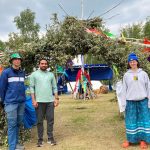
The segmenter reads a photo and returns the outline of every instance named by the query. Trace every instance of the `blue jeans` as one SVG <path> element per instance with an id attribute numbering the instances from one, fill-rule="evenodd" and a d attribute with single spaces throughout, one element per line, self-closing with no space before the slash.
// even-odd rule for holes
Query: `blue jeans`
<path id="1" fill-rule="evenodd" d="M 9 150 L 15 150 L 16 146 L 16 144 L 18 144 L 19 127 L 22 124 L 24 116 L 25 103 L 20 103 L 16 104 L 9 104 L 5 105 L 5 110 L 7 118 L 8 128 L 8 138 Z"/>

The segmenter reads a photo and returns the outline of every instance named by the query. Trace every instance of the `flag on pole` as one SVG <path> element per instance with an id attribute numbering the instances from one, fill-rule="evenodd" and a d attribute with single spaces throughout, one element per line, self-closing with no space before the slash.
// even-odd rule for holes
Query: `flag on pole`
<path id="1" fill-rule="evenodd" d="M 121 40 L 124 42 L 126 42 L 126 39 L 123 33 L 121 33 Z"/>
<path id="2" fill-rule="evenodd" d="M 107 37 L 112 38 L 114 38 L 117 37 L 113 34 L 109 32 L 104 32 Z"/>
<path id="3" fill-rule="evenodd" d="M 64 74 L 67 78 L 68 76 L 68 75 L 65 70 L 62 66 L 57 65 L 56 68 L 57 73 L 59 73 Z"/>
<path id="4" fill-rule="evenodd" d="M 143 43 L 146 44 L 150 44 L 150 40 L 149 40 L 146 38 L 145 37 Z"/>
<path id="5" fill-rule="evenodd" d="M 86 32 L 89 33 L 91 33 L 98 36 L 99 35 L 106 38 L 108 37 L 99 29 L 99 30 L 95 28 L 90 29 L 86 28 Z"/>
<path id="6" fill-rule="evenodd" d="M 81 62 L 82 70 L 84 73 L 84 55 L 81 55 Z"/>
<path id="7" fill-rule="evenodd" d="M 117 67 L 114 65 L 112 65 L 114 72 L 116 76 L 119 76 L 119 73 Z"/>

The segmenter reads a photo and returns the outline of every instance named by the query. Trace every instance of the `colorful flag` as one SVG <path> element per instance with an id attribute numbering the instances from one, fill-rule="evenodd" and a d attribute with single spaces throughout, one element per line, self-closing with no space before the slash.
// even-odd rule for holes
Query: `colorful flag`
<path id="1" fill-rule="evenodd" d="M 119 76 L 119 73 L 117 68 L 114 64 L 113 66 L 112 64 L 113 70 L 116 76 Z"/>
<path id="2" fill-rule="evenodd" d="M 124 42 L 126 42 L 126 39 L 123 33 L 121 33 L 121 40 Z"/>
<path id="3" fill-rule="evenodd" d="M 110 38 L 114 38 L 117 37 L 113 34 L 109 32 L 104 32 L 104 34 Z"/>
<path id="4" fill-rule="evenodd" d="M 150 44 L 150 40 L 149 40 L 146 38 L 145 37 L 143 43 L 146 44 Z"/>
<path id="5" fill-rule="evenodd" d="M 86 28 L 86 32 L 89 33 L 93 33 L 94 35 L 98 35 L 102 36 L 106 38 L 107 37 L 102 31 L 95 28 L 91 29 Z"/>
<path id="6" fill-rule="evenodd" d="M 64 74 L 67 78 L 68 76 L 68 75 L 65 70 L 62 66 L 57 65 L 56 68 L 57 73 L 59 73 Z"/>

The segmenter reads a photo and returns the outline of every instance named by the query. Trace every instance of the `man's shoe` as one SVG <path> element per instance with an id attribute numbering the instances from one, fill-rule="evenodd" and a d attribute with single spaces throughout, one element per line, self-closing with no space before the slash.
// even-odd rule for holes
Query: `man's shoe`
<path id="1" fill-rule="evenodd" d="M 24 150 L 25 149 L 24 145 L 18 144 L 17 143 L 16 148 L 15 150 Z"/>
<path id="2" fill-rule="evenodd" d="M 43 145 L 43 141 L 38 141 L 37 146 L 38 147 L 42 147 Z"/>
<path id="3" fill-rule="evenodd" d="M 55 138 L 48 138 L 48 139 L 47 143 L 53 146 L 57 144 L 55 140 L 53 139 Z"/>

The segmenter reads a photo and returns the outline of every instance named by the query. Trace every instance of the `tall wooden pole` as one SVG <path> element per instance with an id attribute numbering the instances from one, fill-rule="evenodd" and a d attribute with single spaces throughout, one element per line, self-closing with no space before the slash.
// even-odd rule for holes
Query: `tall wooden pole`
<path id="1" fill-rule="evenodd" d="M 83 20 L 83 0 L 81 0 L 81 20 Z"/>

